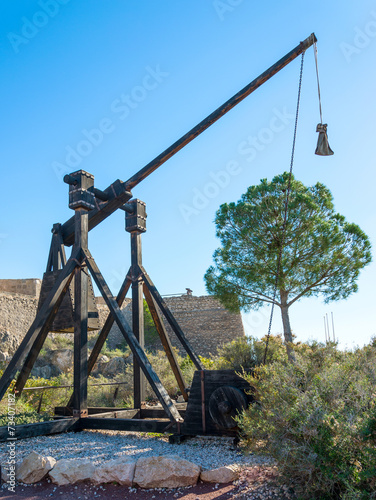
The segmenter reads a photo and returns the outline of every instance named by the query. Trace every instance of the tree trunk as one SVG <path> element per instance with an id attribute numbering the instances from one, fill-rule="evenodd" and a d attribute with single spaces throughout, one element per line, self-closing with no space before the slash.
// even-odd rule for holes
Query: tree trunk
<path id="1" fill-rule="evenodd" d="M 283 291 L 280 291 L 281 301 L 281 311 L 283 326 L 284 334 L 284 338 L 289 362 L 295 362 L 295 356 L 292 345 L 293 341 L 287 303 L 287 293 Z"/>

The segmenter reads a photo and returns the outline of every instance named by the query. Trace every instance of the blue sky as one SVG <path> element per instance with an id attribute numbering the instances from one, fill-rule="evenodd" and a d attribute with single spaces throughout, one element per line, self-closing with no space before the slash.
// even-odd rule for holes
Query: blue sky
<path id="1" fill-rule="evenodd" d="M 319 118 L 313 49 L 306 52 L 294 175 L 307 185 L 322 181 L 333 193 L 336 210 L 361 227 L 375 243 L 376 232 L 375 199 L 375 155 L 376 7 L 374 2 L 253 2 L 246 0 L 178 0 L 152 1 L 48 0 L 16 2 L 5 0 L 0 5 L 1 184 L 2 206 L 0 221 L 0 278 L 42 277 L 46 265 L 53 223 L 66 221 L 72 214 L 68 207 L 68 187 L 61 181 L 64 173 L 81 168 L 95 175 L 95 185 L 102 190 L 118 178 L 125 180 L 313 32 L 317 35 L 324 122 L 328 124 L 329 141 L 336 155 L 324 158 L 314 156 Z M 133 194 L 147 203 L 148 230 L 143 238 L 144 264 L 162 294 L 180 293 L 190 286 L 196 296 L 205 294 L 203 275 L 212 262 L 212 253 L 218 245 L 213 220 L 220 203 L 237 201 L 248 186 L 287 170 L 289 166 L 300 60 L 294 61 L 134 189 Z M 376 263 L 362 271 L 357 294 L 344 301 L 325 306 L 320 299 L 303 299 L 291 308 L 291 323 L 298 340 L 324 339 L 323 315 L 334 313 L 335 330 L 343 348 L 366 344 L 375 333 L 374 287 Z M 90 248 L 114 294 L 129 266 L 129 238 L 124 229 L 124 213 L 120 211 L 90 233 Z M 267 329 L 269 308 L 243 317 L 247 333 L 263 336 Z M 248 142 L 255 137 L 262 141 L 258 150 L 250 150 Z M 272 332 L 282 331 L 277 310 Z"/>

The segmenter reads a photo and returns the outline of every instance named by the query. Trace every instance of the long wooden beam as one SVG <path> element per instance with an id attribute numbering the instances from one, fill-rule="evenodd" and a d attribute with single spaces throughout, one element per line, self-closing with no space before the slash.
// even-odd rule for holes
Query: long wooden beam
<path id="1" fill-rule="evenodd" d="M 123 206 L 132 196 L 130 190 L 138 184 L 179 151 L 214 123 L 282 69 L 318 40 L 313 32 L 312 34 L 259 76 L 237 93 L 169 147 L 131 177 L 125 182 L 117 180 L 107 188 L 104 192 L 109 201 L 102 202 L 97 200 L 97 207 L 89 212 L 89 230 L 91 230 L 115 211 Z M 74 241 L 74 218 L 71 218 L 61 226 L 64 244 L 70 247 Z"/>
<path id="2" fill-rule="evenodd" d="M 126 181 L 125 184 L 130 191 L 132 189 L 165 162 L 224 115 L 277 73 L 317 41 L 315 34 L 313 33 L 282 58 L 241 90 L 213 112 L 153 160 Z"/>
<path id="3" fill-rule="evenodd" d="M 10 431 L 16 433 L 11 437 L 15 440 L 45 435 L 49 435 L 63 432 L 80 430 L 79 426 L 80 426 L 78 419 L 72 418 L 65 418 L 51 421 L 34 423 L 30 424 L 17 425 L 12 428 L 8 426 L 0 427 L 0 442 L 10 442 Z"/>

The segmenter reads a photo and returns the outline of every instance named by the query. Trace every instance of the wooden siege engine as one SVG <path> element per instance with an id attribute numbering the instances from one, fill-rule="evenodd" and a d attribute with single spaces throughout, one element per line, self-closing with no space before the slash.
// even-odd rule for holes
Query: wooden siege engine
<path id="1" fill-rule="evenodd" d="M 200 360 L 148 274 L 143 264 L 141 238 L 146 229 L 146 204 L 140 200 L 132 197 L 132 189 L 181 149 L 315 42 L 317 37 L 313 34 L 240 91 L 152 161 L 125 182 L 117 180 L 103 191 L 94 187 L 94 176 L 80 169 L 65 176 L 64 180 L 69 186 L 69 206 L 75 214 L 63 224 L 53 224 L 52 240 L 36 318 L 0 379 L 0 400 L 4 396 L 12 381 L 16 379 L 14 388 L 17 395 L 21 394 L 39 353 L 49 332 L 74 332 L 74 369 L 73 392 L 65 407 L 57 408 L 54 421 L 16 426 L 15 438 L 20 438 L 72 430 L 95 429 L 125 430 L 151 432 L 171 432 L 178 442 L 181 436 L 201 434 L 218 435 L 236 435 L 236 415 L 253 401 L 247 382 L 231 370 L 204 370 Z M 133 353 L 134 408 L 125 410 L 121 408 L 89 408 L 87 402 L 87 380 L 115 321 Z M 115 298 L 88 248 L 88 233 L 118 209 L 125 211 L 126 231 L 130 233 L 131 259 L 129 270 Z M 185 402 L 177 403 L 172 401 L 144 352 L 143 297 L 147 303 L 167 357 Z M 163 317 L 167 322 L 194 364 L 196 370 L 190 389 L 186 385 L 164 324 Z M 109 314 L 89 356 L 87 342 L 88 331 L 97 330 L 99 326 L 91 279 L 95 282 L 109 309 Z M 130 288 L 132 300 L 132 329 L 127 322 L 120 308 Z M 160 403 L 159 407 L 149 408 L 145 405 L 145 385 L 147 379 Z M 8 428 L 4 427 L 0 429 L 0 442 L 8 439 Z M 70 258 L 66 258 L 65 249 L 72 247 Z"/>

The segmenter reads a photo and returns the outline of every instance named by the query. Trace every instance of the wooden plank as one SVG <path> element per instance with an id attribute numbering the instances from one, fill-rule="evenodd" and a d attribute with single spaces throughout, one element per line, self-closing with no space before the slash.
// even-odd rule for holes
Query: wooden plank
<path id="1" fill-rule="evenodd" d="M 186 338 L 182 330 L 171 312 L 168 307 L 166 303 L 159 293 L 151 279 L 147 273 L 143 266 L 140 266 L 140 272 L 142 275 L 145 283 L 156 303 L 159 307 L 165 317 L 192 361 L 198 370 L 202 370 L 203 368 L 202 364 L 199 358 L 195 352 Z"/>
<path id="2" fill-rule="evenodd" d="M 177 425 L 176 423 L 166 430 L 166 428 L 172 423 L 168 420 L 153 420 L 135 419 L 105 418 L 89 417 L 81 420 L 82 429 L 96 429 L 109 430 L 130 431 L 152 433 L 162 433 L 166 431 L 173 433 L 177 431 Z"/>
<path id="3" fill-rule="evenodd" d="M 114 321 L 114 317 L 109 313 L 102 329 L 90 354 L 88 362 L 88 376 L 91 373 L 100 354 L 104 344 L 113 325 Z M 131 282 L 128 276 L 130 275 L 130 269 L 120 289 L 116 299 L 117 302 L 120 308 L 123 303 L 131 284 Z M 73 396 L 71 396 L 66 406 L 71 407 L 73 403 Z"/>
<path id="4" fill-rule="evenodd" d="M 62 271 L 61 274 L 38 313 L 35 319 L 3 374 L 0 380 L 0 400 L 2 399 L 17 371 L 21 368 L 22 364 L 32 348 L 42 329 L 46 327 L 51 321 L 56 313 L 73 277 L 74 271 L 77 264 L 77 259 L 80 255 L 80 250 L 75 250 Z"/>
<path id="5" fill-rule="evenodd" d="M 80 430 L 80 426 L 78 419 L 68 418 L 66 419 L 62 419 L 45 422 L 34 423 L 14 426 L 15 439 L 21 439 L 64 432 Z M 0 442 L 11 442 L 9 434 L 8 426 L 0 427 Z M 9 429 L 13 431 L 13 428 Z"/>
<path id="6" fill-rule="evenodd" d="M 141 234 L 136 231 L 132 231 L 130 234 L 131 238 L 131 265 L 132 287 L 132 330 L 142 350 L 144 350 L 144 323 L 143 300 L 143 283 L 139 276 L 139 266 L 142 265 L 142 255 Z M 141 367 L 136 358 L 134 358 L 133 365 L 133 382 L 134 404 L 134 408 L 141 408 L 141 405 L 145 402 L 146 392 L 146 383 Z"/>
<path id="7" fill-rule="evenodd" d="M 224 115 L 268 80 L 317 41 L 316 36 L 312 33 L 311 35 L 263 73 L 218 108 L 153 160 L 126 181 L 127 189 L 132 189 L 165 162 Z"/>
<path id="8" fill-rule="evenodd" d="M 157 419 L 161 418 L 165 418 L 166 414 L 163 408 L 141 408 L 140 413 L 140 418 L 142 419 L 146 419 L 157 418 Z M 179 413 L 183 419 L 186 411 L 187 410 L 183 410 L 179 409 Z"/>
<path id="9" fill-rule="evenodd" d="M 75 289 L 74 302 L 74 364 L 73 383 L 74 387 L 73 392 L 73 416 L 87 416 L 87 378 L 88 380 L 87 357 L 88 349 L 87 345 L 88 329 L 88 275 L 86 270 L 81 267 L 76 267 L 75 272 L 74 291 Z M 88 210 L 79 208 L 75 210 L 75 247 L 80 248 L 85 251 L 88 245 Z M 80 259 L 80 265 L 84 259 Z"/>
<path id="10" fill-rule="evenodd" d="M 184 380 L 183 375 L 180 369 L 178 361 L 172 348 L 172 345 L 165 328 L 161 317 L 158 310 L 155 302 L 146 284 L 144 284 L 143 289 L 144 295 L 150 311 L 152 317 L 158 333 L 175 377 L 183 397 L 185 401 L 188 401 L 188 395 L 186 391 L 186 384 Z"/>
<path id="11" fill-rule="evenodd" d="M 146 377 L 166 412 L 168 416 L 171 420 L 181 421 L 181 418 L 166 390 L 163 386 L 158 376 L 152 367 L 145 353 L 139 344 L 133 332 L 130 328 L 110 290 L 93 258 L 88 249 L 86 252 L 86 261 L 89 269 L 98 287 L 118 325 L 120 330 L 131 349 L 135 357 L 142 368 Z"/>
<path id="12" fill-rule="evenodd" d="M 140 418 L 140 410 L 138 409 L 124 409 L 120 410 L 110 411 L 105 412 L 93 413 L 89 413 L 89 416 L 95 418 L 106 418 L 127 419 Z M 164 411 L 162 417 L 166 417 Z"/>

